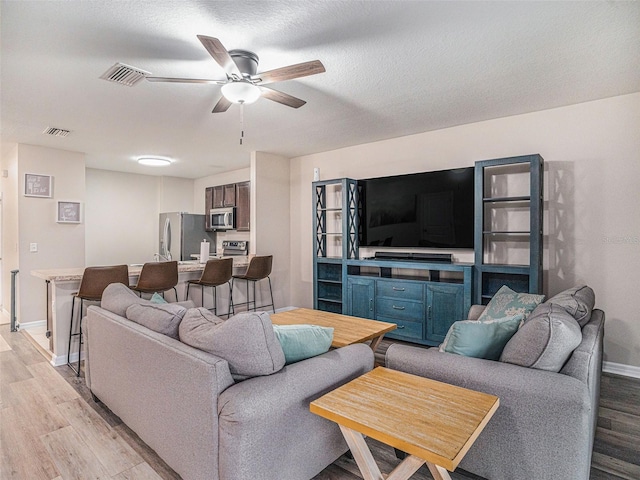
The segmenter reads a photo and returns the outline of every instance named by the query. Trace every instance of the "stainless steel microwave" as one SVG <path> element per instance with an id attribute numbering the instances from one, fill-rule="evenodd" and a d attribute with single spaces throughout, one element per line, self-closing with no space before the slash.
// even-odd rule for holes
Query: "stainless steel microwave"
<path id="1" fill-rule="evenodd" d="M 213 230 L 230 230 L 236 228 L 235 215 L 235 207 L 227 207 L 225 208 L 216 208 L 210 210 L 210 225 Z"/>

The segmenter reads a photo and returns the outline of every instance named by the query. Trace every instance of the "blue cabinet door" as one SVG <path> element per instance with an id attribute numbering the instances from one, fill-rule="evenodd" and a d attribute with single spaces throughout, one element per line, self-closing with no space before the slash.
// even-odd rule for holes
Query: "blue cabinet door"
<path id="1" fill-rule="evenodd" d="M 375 279 L 359 277 L 348 277 L 347 284 L 347 315 L 357 316 L 362 318 L 375 319 L 374 297 L 375 298 Z"/>
<path id="2" fill-rule="evenodd" d="M 447 334 L 449 328 L 455 321 L 464 320 L 464 284 L 427 283 L 426 287 L 427 289 L 427 326 L 425 339 L 434 342 L 442 342 Z"/>

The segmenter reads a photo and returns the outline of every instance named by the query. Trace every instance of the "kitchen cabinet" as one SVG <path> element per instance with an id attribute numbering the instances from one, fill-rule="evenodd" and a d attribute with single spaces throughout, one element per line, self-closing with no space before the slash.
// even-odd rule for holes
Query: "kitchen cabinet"
<path id="1" fill-rule="evenodd" d="M 236 231 L 250 231 L 250 182 L 235 183 L 235 192 L 236 198 L 235 202 L 236 210 Z"/>
<path id="2" fill-rule="evenodd" d="M 224 186 L 222 185 L 212 187 L 212 208 L 224 208 Z"/>
<path id="3" fill-rule="evenodd" d="M 211 230 L 210 223 L 209 210 L 215 208 L 236 207 L 236 231 L 250 231 L 250 181 L 231 184 L 213 186 L 205 188 L 205 209 L 207 214 L 206 223 L 207 231 Z"/>
<path id="4" fill-rule="evenodd" d="M 223 186 L 223 207 L 236 207 L 236 184 L 228 184 Z"/>
<path id="5" fill-rule="evenodd" d="M 207 187 L 205 190 L 205 231 L 211 231 L 210 217 L 209 212 L 213 207 L 213 187 Z"/>

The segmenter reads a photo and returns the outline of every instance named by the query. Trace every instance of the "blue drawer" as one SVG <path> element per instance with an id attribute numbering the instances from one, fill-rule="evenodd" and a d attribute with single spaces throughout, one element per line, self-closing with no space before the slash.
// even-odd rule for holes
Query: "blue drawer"
<path id="1" fill-rule="evenodd" d="M 378 279 L 376 283 L 376 295 L 379 296 L 390 297 L 408 300 L 412 300 L 423 301 L 423 284 L 397 280 L 386 280 Z"/>
<path id="2" fill-rule="evenodd" d="M 389 298 L 384 298 L 376 297 L 376 316 L 381 317 L 382 316 L 393 319 L 402 319 L 417 322 L 423 322 L 425 310 L 422 302 L 407 301 L 399 299 Z"/>
<path id="3" fill-rule="evenodd" d="M 423 322 L 404 321 L 380 316 L 377 316 L 377 320 L 396 323 L 398 328 L 386 334 L 385 337 L 397 338 L 400 339 L 404 338 L 411 339 L 423 339 Z"/>

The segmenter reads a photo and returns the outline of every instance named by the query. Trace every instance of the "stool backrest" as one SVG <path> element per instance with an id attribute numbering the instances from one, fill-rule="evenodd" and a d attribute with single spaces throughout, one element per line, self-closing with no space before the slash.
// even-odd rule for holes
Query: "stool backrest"
<path id="1" fill-rule="evenodd" d="M 225 259 L 214 259 L 208 260 L 206 264 L 199 282 L 209 286 L 217 286 L 226 283 L 231 279 L 233 271 L 233 258 L 227 258 Z"/>
<path id="2" fill-rule="evenodd" d="M 244 278 L 251 280 L 260 280 L 266 278 L 271 274 L 273 257 L 272 254 L 268 256 L 255 256 L 251 259 L 247 270 L 244 276 Z"/>
<path id="3" fill-rule="evenodd" d="M 178 282 L 178 261 L 171 261 L 169 262 L 148 262 L 143 265 L 136 287 L 137 290 L 148 292 L 162 292 L 170 289 L 176 286 Z"/>
<path id="4" fill-rule="evenodd" d="M 89 267 L 85 268 L 77 296 L 82 299 L 99 301 L 106 287 L 112 283 L 121 283 L 128 285 L 129 280 L 128 269 L 128 265 L 118 265 L 114 266 L 103 266 Z"/>

